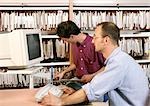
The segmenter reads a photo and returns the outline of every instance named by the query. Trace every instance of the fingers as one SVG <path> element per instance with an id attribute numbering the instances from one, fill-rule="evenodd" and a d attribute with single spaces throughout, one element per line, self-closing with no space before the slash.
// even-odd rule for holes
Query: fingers
<path id="1" fill-rule="evenodd" d="M 57 71 L 54 75 L 54 79 L 57 79 L 59 77 L 59 73 Z"/>
<path id="2" fill-rule="evenodd" d="M 48 95 L 47 95 L 43 97 L 40 104 L 42 105 L 46 105 L 47 104 L 46 100 L 48 97 Z"/>
<path id="3" fill-rule="evenodd" d="M 57 73 L 56 75 L 55 73 L 54 79 L 58 79 L 57 80 L 61 79 L 61 73 Z"/>
<path id="4" fill-rule="evenodd" d="M 48 92 L 48 94 L 49 96 L 54 95 L 52 93 Z"/>
<path id="5" fill-rule="evenodd" d="M 58 80 L 62 79 L 62 78 L 64 74 L 61 72 L 62 73 L 57 72 L 54 76 L 54 78 Z"/>
<path id="6" fill-rule="evenodd" d="M 52 93 L 48 92 L 48 94 L 42 98 L 42 100 L 40 104 L 45 105 L 43 106 L 48 106 L 48 104 L 51 104 L 51 99 L 55 97 Z"/>
<path id="7" fill-rule="evenodd" d="M 69 95 L 75 92 L 75 90 L 69 87 L 64 88 L 63 90 L 65 94 L 69 94 Z"/>
<path id="8" fill-rule="evenodd" d="M 80 81 L 82 82 L 86 82 L 86 77 L 84 76 L 83 75 Z"/>

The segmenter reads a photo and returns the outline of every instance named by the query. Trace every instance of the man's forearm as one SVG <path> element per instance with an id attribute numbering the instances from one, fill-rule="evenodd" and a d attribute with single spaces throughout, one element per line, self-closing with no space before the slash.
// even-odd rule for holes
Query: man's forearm
<path id="1" fill-rule="evenodd" d="M 72 94 L 66 97 L 61 99 L 62 106 L 63 105 L 68 105 L 81 103 L 85 101 L 87 101 L 87 97 L 85 91 L 82 89 L 79 90 Z"/>
<path id="2" fill-rule="evenodd" d="M 64 69 L 64 73 L 66 73 L 70 71 L 75 69 L 76 68 L 75 64 L 71 64 L 65 71 Z"/>

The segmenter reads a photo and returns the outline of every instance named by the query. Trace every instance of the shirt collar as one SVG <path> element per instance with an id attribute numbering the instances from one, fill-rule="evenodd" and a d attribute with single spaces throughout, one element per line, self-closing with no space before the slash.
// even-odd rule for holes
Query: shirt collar
<path id="1" fill-rule="evenodd" d="M 87 33 L 86 35 L 87 35 L 85 39 L 82 43 L 78 44 L 78 46 L 83 46 L 89 42 L 90 41 L 90 37 Z"/>
<path id="2" fill-rule="evenodd" d="M 116 55 L 116 53 L 117 55 L 119 51 L 120 53 L 121 49 L 122 48 L 118 47 L 117 48 L 113 50 L 113 51 L 105 61 L 104 64 L 106 65 L 110 58 Z"/>

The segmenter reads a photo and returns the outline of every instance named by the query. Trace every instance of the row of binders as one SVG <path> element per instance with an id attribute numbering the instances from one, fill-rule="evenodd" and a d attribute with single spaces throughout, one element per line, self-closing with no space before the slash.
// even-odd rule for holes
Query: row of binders
<path id="1" fill-rule="evenodd" d="M 142 56 L 143 57 L 149 57 L 150 55 L 150 39 L 148 38 L 122 38 L 119 42 L 119 44 L 123 51 L 127 52 L 129 54 L 134 57 Z M 43 40 L 43 46 L 44 58 L 46 59 L 50 59 L 48 58 L 52 59 L 56 57 L 59 58 L 69 58 L 69 46 L 68 42 L 64 42 L 63 40 L 57 39 L 51 39 L 47 40 Z"/>
<path id="2" fill-rule="evenodd" d="M 51 39 L 47 40 L 43 40 L 42 44 L 43 42 L 43 44 L 44 59 L 50 59 L 48 58 L 52 59 L 57 58 L 55 57 L 60 58 L 69 58 L 69 43 L 67 42 L 62 41 L 64 40 L 56 39 Z"/>
<path id="3" fill-rule="evenodd" d="M 11 31 L 15 29 L 25 28 L 29 28 L 45 30 L 49 30 L 57 27 L 58 24 L 63 21 L 67 21 L 68 19 L 68 12 L 58 11 L 51 12 L 50 10 L 50 12 L 40 11 L 33 11 L 33 12 L 31 11 L 27 12 L 29 11 L 21 12 L 23 11 L 19 12 L 13 12 L 15 11 L 9 12 L 10 11 L 6 12 L 0 12 L 0 16 L 1 16 L 0 20 L 1 22 L 0 27 L 0 31 Z"/>
<path id="4" fill-rule="evenodd" d="M 33 74 L 34 83 L 34 87 L 39 87 L 45 85 L 47 83 L 52 83 L 56 85 L 61 84 L 66 84 L 67 80 L 61 80 L 63 81 L 59 80 L 61 81 L 57 80 L 54 80 L 54 76 L 55 74 L 64 70 L 69 66 L 58 66 L 56 67 L 46 67 L 42 69 L 37 73 L 34 76 Z M 30 76 L 29 75 L 21 74 L 0 74 L 0 89 L 11 88 L 22 88 L 29 87 Z M 143 69 L 143 70 L 147 76 L 149 81 L 149 88 L 150 86 L 150 64 L 141 64 L 141 66 Z M 73 74 L 69 73 L 67 74 L 66 74 L 64 79 L 68 79 L 70 77 L 71 79 L 72 75 Z M 71 76 L 71 77 L 69 76 L 70 74 Z M 70 81 L 69 79 L 68 81 Z"/>
<path id="5" fill-rule="evenodd" d="M 119 42 L 119 44 L 122 50 L 126 52 L 132 56 L 135 57 L 141 56 L 145 57 L 149 57 L 150 55 L 150 51 L 149 53 L 150 49 L 150 39 L 148 38 L 122 38 Z"/>
<path id="6" fill-rule="evenodd" d="M 150 29 L 150 11 L 85 11 L 81 12 L 83 11 L 77 11 L 79 12 L 74 12 L 73 17 L 73 21 L 83 30 L 93 30 L 96 26 L 99 23 L 107 21 L 115 23 L 120 29 L 132 30 L 145 29 Z"/>
<path id="7" fill-rule="evenodd" d="M 73 21 L 83 30 L 93 30 L 99 22 L 100 23 L 106 21 L 114 22 L 120 29 L 134 30 L 143 29 L 150 29 L 150 12 L 149 10 L 143 11 L 109 11 L 111 10 L 106 11 L 102 10 L 104 11 L 97 10 L 99 11 L 74 11 L 73 14 Z M 0 22 L 1 20 L 0 27 L 0 31 L 11 31 L 15 29 L 22 28 L 32 28 L 44 30 L 49 30 L 57 27 L 58 24 L 63 21 L 67 21 L 69 16 L 69 13 L 65 11 L 60 10 L 58 11 L 19 11 L 13 12 L 15 11 L 10 11 L 0 12 Z"/>
<path id="8" fill-rule="evenodd" d="M 0 89 L 9 88 L 25 88 L 29 87 L 30 79 L 30 75 L 24 74 L 0 74 Z M 38 73 L 42 75 L 39 77 L 38 75 L 37 77 L 35 72 L 35 76 L 33 73 L 34 87 L 39 87 L 44 85 L 49 82 L 52 82 L 53 84 L 54 75 L 56 72 L 60 72 L 67 68 L 67 66 L 59 66 L 55 67 L 46 67 L 40 70 Z M 46 74 L 43 74 L 44 73 Z"/>

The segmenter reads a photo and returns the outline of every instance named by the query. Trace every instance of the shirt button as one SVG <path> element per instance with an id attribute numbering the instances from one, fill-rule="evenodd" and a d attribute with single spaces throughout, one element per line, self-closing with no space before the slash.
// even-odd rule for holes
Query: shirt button
<path id="1" fill-rule="evenodd" d="M 83 58 L 81 58 L 81 61 L 83 61 Z"/>
<path id="2" fill-rule="evenodd" d="M 83 45 L 83 47 L 86 47 L 86 45 Z"/>
<path id="3" fill-rule="evenodd" d="M 91 65 L 93 62 L 94 61 L 90 61 Z"/>
<path id="4" fill-rule="evenodd" d="M 83 70 L 83 67 L 81 67 L 81 70 Z"/>
<path id="5" fill-rule="evenodd" d="M 83 52 L 83 50 L 80 50 L 80 52 Z"/>

